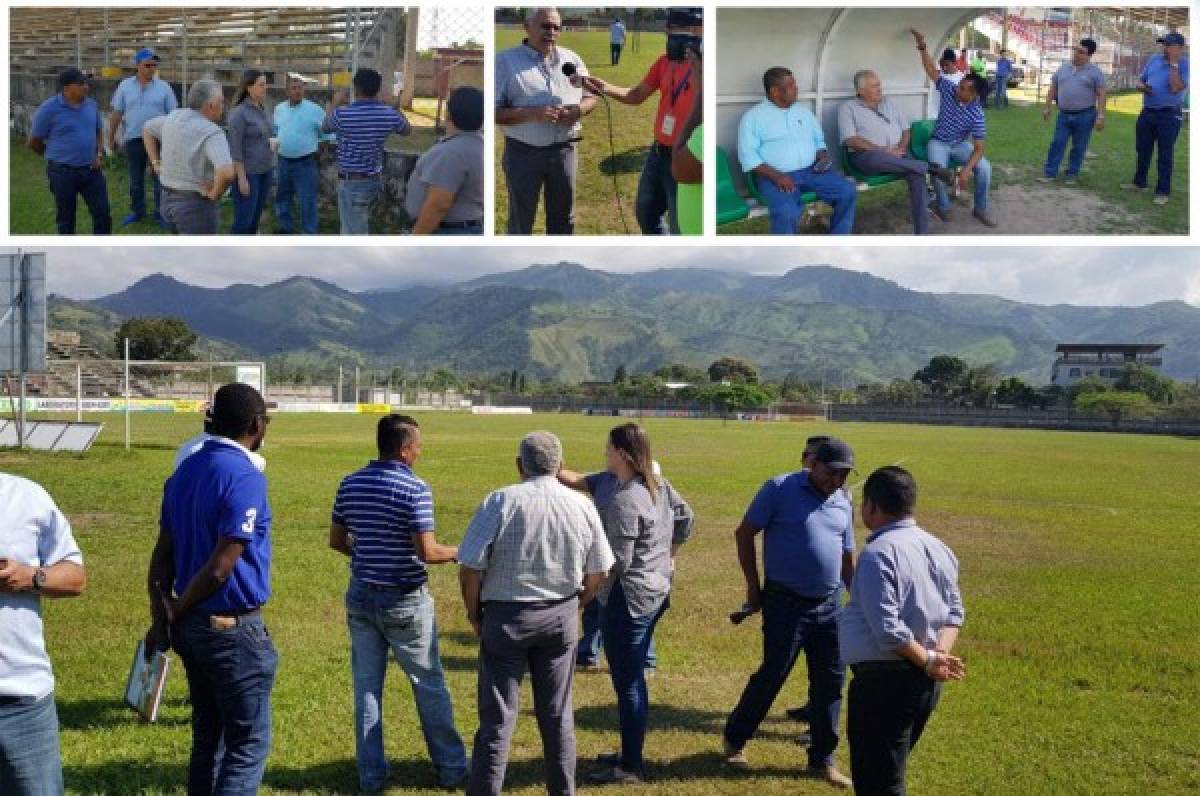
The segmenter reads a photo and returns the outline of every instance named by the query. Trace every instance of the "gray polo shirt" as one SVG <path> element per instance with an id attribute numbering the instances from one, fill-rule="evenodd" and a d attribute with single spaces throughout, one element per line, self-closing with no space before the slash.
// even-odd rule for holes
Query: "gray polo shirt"
<path id="1" fill-rule="evenodd" d="M 424 203 L 430 186 L 436 186 L 454 194 L 454 201 L 443 220 L 449 222 L 482 221 L 484 213 L 483 172 L 483 137 L 481 132 L 460 132 L 439 141 L 419 158 L 409 180 L 405 204 L 408 215 L 413 219 L 417 218 Z"/>
<path id="2" fill-rule="evenodd" d="M 482 601 L 535 602 L 568 598 L 582 590 L 584 574 L 606 574 L 613 565 L 613 556 L 595 508 L 587 497 L 560 484 L 554 475 L 533 477 L 492 492 L 477 509 L 458 548 L 458 560 L 463 567 L 482 571 Z"/>
<path id="3" fill-rule="evenodd" d="M 1098 94 L 1106 85 L 1106 79 L 1103 73 L 1096 65 L 1089 63 L 1077 68 L 1073 64 L 1067 63 L 1060 67 L 1052 77 L 1052 84 L 1056 89 L 1056 101 L 1061 111 L 1076 112 L 1090 109 L 1096 106 Z"/>
<path id="4" fill-rule="evenodd" d="M 182 191 L 203 191 L 214 182 L 214 169 L 231 165 L 232 161 L 227 140 L 223 130 L 198 111 L 185 107 L 146 121 L 143 128 L 160 142 L 160 181 L 166 187 Z"/>
<path id="5" fill-rule="evenodd" d="M 227 123 L 230 153 L 233 160 L 243 162 L 246 174 L 261 174 L 272 170 L 276 161 L 270 146 L 270 139 L 273 133 L 272 119 L 265 109 L 245 99 L 229 112 Z"/>
<path id="6" fill-rule="evenodd" d="M 564 63 L 574 63 L 577 75 L 584 76 L 590 74 L 579 55 L 563 47 L 557 47 L 547 59 L 527 44 L 523 43 L 499 53 L 496 57 L 495 74 L 495 104 L 496 108 L 542 107 L 552 105 L 579 105 L 584 97 L 582 86 L 572 86 L 570 79 L 561 71 Z M 504 135 L 531 146 L 544 147 L 565 142 L 577 136 L 581 124 L 569 128 L 547 122 L 527 122 L 514 125 L 500 125 Z"/>
<path id="7" fill-rule="evenodd" d="M 838 112 L 839 141 L 844 144 L 848 138 L 859 136 L 878 146 L 890 147 L 899 143 L 905 130 L 911 129 L 911 122 L 903 112 L 887 97 L 883 97 L 877 107 L 873 109 L 856 96 L 840 105 Z"/>

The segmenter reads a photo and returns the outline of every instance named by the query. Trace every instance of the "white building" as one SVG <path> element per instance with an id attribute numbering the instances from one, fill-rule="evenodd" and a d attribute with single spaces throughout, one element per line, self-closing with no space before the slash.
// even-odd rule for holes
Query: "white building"
<path id="1" fill-rule="evenodd" d="M 1161 370 L 1162 358 L 1156 354 L 1165 346 L 1161 344 L 1059 344 L 1055 350 L 1058 355 L 1053 364 L 1051 384 L 1067 388 L 1088 377 L 1096 377 L 1112 384 L 1118 379 L 1124 366 L 1130 363 L 1145 365 L 1157 371 Z"/>

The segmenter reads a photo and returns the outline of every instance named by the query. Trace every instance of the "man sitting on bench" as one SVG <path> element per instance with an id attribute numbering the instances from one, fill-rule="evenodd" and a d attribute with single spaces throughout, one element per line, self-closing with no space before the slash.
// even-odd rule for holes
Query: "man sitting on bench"
<path id="1" fill-rule="evenodd" d="M 915 158 L 908 152 L 911 135 L 911 122 L 895 103 L 883 95 L 880 78 L 872 70 L 861 70 L 854 75 L 855 98 L 841 104 L 838 114 L 839 138 L 843 146 L 847 148 L 850 165 L 866 176 L 885 175 L 898 175 L 907 182 L 911 216 L 915 235 L 928 234 L 929 219 L 926 175 L 931 172 L 940 179 L 950 183 L 954 178 L 953 170 Z"/>

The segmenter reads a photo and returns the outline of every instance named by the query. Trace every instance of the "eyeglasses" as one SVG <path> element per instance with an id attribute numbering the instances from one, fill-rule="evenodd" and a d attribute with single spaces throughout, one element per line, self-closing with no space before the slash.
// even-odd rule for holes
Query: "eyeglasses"
<path id="1" fill-rule="evenodd" d="M 540 26 L 541 29 L 545 31 L 561 31 L 562 27 L 562 24 L 546 23 L 542 23 Z"/>

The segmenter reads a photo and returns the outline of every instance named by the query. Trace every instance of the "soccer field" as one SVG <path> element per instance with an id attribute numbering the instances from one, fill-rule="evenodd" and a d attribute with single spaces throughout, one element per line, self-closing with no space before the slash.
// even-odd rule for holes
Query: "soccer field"
<path id="1" fill-rule="evenodd" d="M 968 665 L 967 680 L 950 685 L 910 765 L 909 783 L 914 794 L 1183 793 L 1200 788 L 1195 730 L 1200 698 L 1196 607 L 1200 546 L 1194 527 L 1198 442 L 1166 437 L 862 424 L 745 424 L 692 420 L 646 420 L 657 460 L 697 513 L 697 533 L 680 554 L 672 605 L 658 628 L 660 671 L 652 680 L 647 785 L 621 790 L 633 794 L 826 794 L 828 786 L 797 778 L 805 757 L 782 710 L 805 702 L 804 667 L 798 668 L 748 752 L 754 772 L 739 776 L 722 769 L 720 727 L 761 654 L 757 618 L 734 629 L 725 618 L 744 597 L 731 531 L 763 479 L 797 467 L 804 436 L 825 430 L 854 444 L 859 462 L 855 485 L 877 466 L 899 462 L 913 471 L 922 490 L 917 518 L 957 552 L 968 616 L 959 648 Z M 199 416 L 146 415 L 134 417 L 135 450 L 126 454 L 121 444 L 122 418 L 113 415 L 96 447 L 85 456 L 0 452 L 0 470 L 34 478 L 48 489 L 71 519 L 86 559 L 90 584 L 84 597 L 45 604 L 47 638 L 55 668 L 67 789 L 74 793 L 182 792 L 190 737 L 182 668 L 173 671 L 159 723 L 142 726 L 120 700 L 134 644 L 146 628 L 145 570 L 155 537 L 159 495 L 177 444 L 198 430 Z M 274 739 L 264 787 L 268 793 L 342 793 L 356 790 L 349 650 L 343 615 L 344 559 L 326 547 L 330 503 L 339 478 L 373 456 L 375 418 L 368 415 L 278 415 L 271 424 L 265 450 L 274 516 L 274 596 L 264 612 L 281 657 L 274 699 Z M 614 419 L 576 416 L 492 417 L 426 413 L 424 455 L 416 469 L 433 487 L 440 540 L 457 543 L 477 503 L 489 490 L 513 481 L 516 443 L 527 430 L 546 427 L 562 436 L 569 465 L 579 470 L 601 467 L 604 436 Z M 443 655 L 459 728 L 469 746 L 475 727 L 475 642 L 461 609 L 453 567 L 432 569 Z M 393 666 L 385 702 L 386 747 L 395 777 L 394 793 L 429 793 L 435 788 L 408 687 Z M 587 760 L 617 746 L 615 700 L 606 675 L 578 676 L 575 697 L 581 777 L 594 768 Z M 507 780 L 515 794 L 544 793 L 540 747 L 527 689 Z M 849 771 L 844 735 L 837 763 Z"/>
<path id="2" fill-rule="evenodd" d="M 610 98 L 611 124 L 603 99 L 583 121 L 583 141 L 577 145 L 576 234 L 603 235 L 624 234 L 612 178 L 615 171 L 625 218 L 630 234 L 640 234 L 633 210 L 638 181 L 653 134 L 653 127 L 659 96 L 656 92 L 639 106 L 628 106 Z M 635 87 L 665 48 L 665 33 L 642 32 L 635 52 L 633 33 L 629 38 L 617 67 L 610 66 L 609 35 L 607 31 L 566 31 L 561 34 L 559 44 L 577 53 L 588 67 L 590 73 L 618 86 Z M 506 183 L 502 167 L 503 135 L 497 128 L 495 149 L 496 177 L 496 234 L 505 234 L 508 215 Z M 497 27 L 496 34 L 496 51 L 519 44 L 524 37 L 523 29 Z M 545 229 L 544 203 L 539 206 L 534 232 L 541 235 Z"/>

